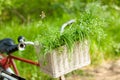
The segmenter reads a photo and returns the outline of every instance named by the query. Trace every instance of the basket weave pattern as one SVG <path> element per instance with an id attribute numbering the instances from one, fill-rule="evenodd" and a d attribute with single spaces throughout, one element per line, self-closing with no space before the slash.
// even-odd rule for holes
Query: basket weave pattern
<path id="1" fill-rule="evenodd" d="M 74 47 L 72 53 L 67 53 L 70 51 L 68 51 L 66 46 L 62 46 L 58 49 L 62 49 L 62 52 L 61 52 L 57 49 L 52 51 L 52 53 L 48 53 L 45 58 L 46 59 L 41 58 L 40 62 L 41 66 L 40 64 L 40 69 L 44 72 L 50 75 L 55 78 L 59 77 L 72 71 L 77 69 L 82 68 L 82 67 L 87 65 L 90 64 L 90 59 L 89 50 L 88 41 L 84 41 L 83 43 L 76 42 Z M 44 60 L 46 63 L 47 64 L 44 64 Z"/>

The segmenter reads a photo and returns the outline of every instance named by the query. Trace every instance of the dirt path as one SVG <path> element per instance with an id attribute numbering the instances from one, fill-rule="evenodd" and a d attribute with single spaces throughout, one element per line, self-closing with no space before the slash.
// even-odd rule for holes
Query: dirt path
<path id="1" fill-rule="evenodd" d="M 120 60 L 116 60 L 116 61 L 105 62 L 99 66 L 94 68 L 93 67 L 91 68 L 92 67 L 84 68 L 83 67 L 84 73 L 83 75 L 74 75 L 67 77 L 67 80 L 120 80 Z"/>

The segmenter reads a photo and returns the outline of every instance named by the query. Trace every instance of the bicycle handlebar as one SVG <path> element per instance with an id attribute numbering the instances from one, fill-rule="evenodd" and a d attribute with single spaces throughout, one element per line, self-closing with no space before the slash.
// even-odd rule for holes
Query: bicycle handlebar
<path id="1" fill-rule="evenodd" d="M 34 45 L 34 42 L 28 41 L 26 42 L 20 42 L 18 45 L 18 50 L 24 50 L 27 44 L 28 45 Z"/>
<path id="2" fill-rule="evenodd" d="M 25 50 L 26 45 L 34 45 L 34 43 L 29 41 L 27 42 L 22 42 L 18 44 L 10 46 L 11 47 L 6 48 L 6 51 L 4 51 L 8 54 L 12 53 L 16 51 L 21 50 L 19 51 Z"/>
<path id="3" fill-rule="evenodd" d="M 23 36 L 19 36 L 18 38 L 18 42 L 20 43 L 16 44 L 14 42 L 11 38 L 7 38 L 0 40 L 0 53 L 7 53 L 8 55 L 16 51 L 20 50 L 24 50 L 27 44 L 28 45 L 34 45 L 34 42 L 27 41 L 26 43 L 24 36 L 23 38 Z"/>

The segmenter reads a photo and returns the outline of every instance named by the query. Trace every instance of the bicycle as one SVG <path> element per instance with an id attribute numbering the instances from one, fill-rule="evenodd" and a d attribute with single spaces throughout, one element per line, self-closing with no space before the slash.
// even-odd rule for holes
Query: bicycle
<path id="1" fill-rule="evenodd" d="M 18 41 L 19 43 L 18 44 L 14 44 L 12 39 L 9 39 L 7 38 L 0 41 L 1 45 L 0 43 L 0 52 L 3 53 L 7 53 L 7 55 L 3 54 L 0 54 L 0 76 L 8 79 L 9 80 L 24 80 L 26 79 L 19 76 L 19 72 L 15 63 L 14 60 L 18 60 L 24 62 L 37 66 L 39 66 L 39 63 L 38 62 L 34 62 L 34 61 L 22 58 L 17 57 L 12 55 L 12 53 L 14 53 L 16 51 L 20 50 L 24 50 L 27 44 L 28 45 L 34 45 L 34 43 L 29 41 L 25 42 L 25 41 L 24 37 L 20 36 L 19 38 L 18 36 Z M 14 68 L 13 69 L 13 71 L 12 71 L 10 67 Z"/>

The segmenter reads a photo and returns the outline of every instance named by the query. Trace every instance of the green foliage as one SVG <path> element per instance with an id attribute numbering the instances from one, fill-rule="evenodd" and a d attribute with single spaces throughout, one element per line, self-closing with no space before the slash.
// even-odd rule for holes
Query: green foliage
<path id="1" fill-rule="evenodd" d="M 0 13 L 1 17 L 0 15 L 1 21 L 3 21 L 4 22 L 9 20 L 10 21 L 11 19 L 15 21 L 17 20 L 19 24 L 20 22 L 25 23 L 40 19 L 41 12 L 44 11 L 46 15 L 50 17 L 51 16 L 62 16 L 62 14 L 67 13 L 67 14 L 71 14 L 78 13 L 78 11 L 84 11 L 84 9 L 89 3 L 93 2 L 97 1 L 95 2 L 102 3 L 104 5 L 118 5 L 118 6 L 120 5 L 120 1 L 118 0 L 112 1 L 114 0 L 65 0 L 67 1 L 61 0 L 44 0 L 46 1 L 42 0 L 1 0 L 0 3 Z"/>

